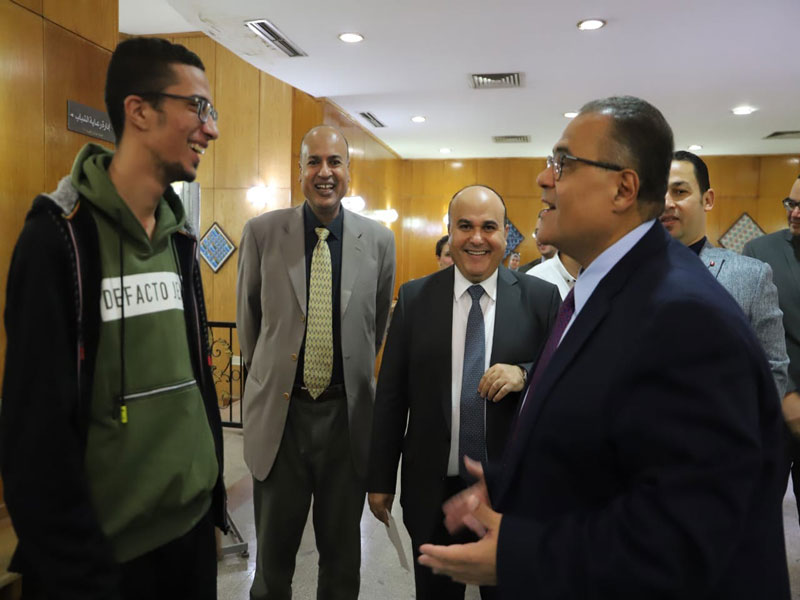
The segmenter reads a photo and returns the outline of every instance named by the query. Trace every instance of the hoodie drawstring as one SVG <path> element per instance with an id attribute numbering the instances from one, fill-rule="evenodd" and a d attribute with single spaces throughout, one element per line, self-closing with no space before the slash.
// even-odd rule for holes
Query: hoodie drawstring
<path id="1" fill-rule="evenodd" d="M 120 224 L 122 219 L 120 214 L 117 223 L 117 230 L 119 242 L 119 267 L 121 308 L 120 331 L 120 388 L 119 399 L 120 421 L 123 425 L 128 422 L 127 407 L 125 401 L 125 305 L 124 282 L 123 243 L 123 238 Z"/>

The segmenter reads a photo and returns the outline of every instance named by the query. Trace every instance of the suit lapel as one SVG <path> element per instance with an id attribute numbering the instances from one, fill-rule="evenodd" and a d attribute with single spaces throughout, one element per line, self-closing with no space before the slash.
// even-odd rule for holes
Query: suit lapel
<path id="1" fill-rule="evenodd" d="M 713 247 L 707 240 L 699 255 L 700 258 L 708 268 L 710 273 L 716 278 L 718 278 L 722 267 L 725 261 L 725 259 L 721 257 L 717 257 Z"/>
<path id="2" fill-rule="evenodd" d="M 453 358 L 452 335 L 454 280 L 454 266 L 432 276 L 430 282 L 430 310 L 426 310 L 425 326 L 421 330 L 427 333 L 426 338 L 431 345 L 431 355 L 443 358 L 430 366 L 432 382 L 436 382 L 433 387 L 434 393 L 432 398 L 439 398 L 448 432 L 451 428 L 452 414 L 452 362 Z"/>
<path id="3" fill-rule="evenodd" d="M 299 204 L 289 215 L 283 226 L 285 240 L 281 247 L 282 253 L 289 277 L 301 311 L 305 315 L 307 310 L 306 291 L 305 244 L 305 238 L 303 228 L 303 204 Z"/>
<path id="4" fill-rule="evenodd" d="M 493 495 L 493 501 L 500 505 L 504 495 L 507 491 L 541 412 L 547 402 L 553 388 L 571 364 L 611 309 L 615 297 L 624 287 L 630 277 L 653 253 L 657 249 L 668 243 L 667 234 L 657 221 L 640 241 L 610 270 L 597 286 L 568 331 L 552 357 L 538 384 L 526 401 L 526 405 L 520 415 L 503 460 L 503 468 L 496 494 Z"/>
<path id="5" fill-rule="evenodd" d="M 354 287 L 359 274 L 359 266 L 362 262 L 360 256 L 363 251 L 362 232 L 354 215 L 342 208 L 345 211 L 343 225 L 341 280 L 341 318 L 343 319 L 351 298 Z"/>
<path id="6" fill-rule="evenodd" d="M 504 268 L 499 267 L 498 275 L 494 329 L 490 365 L 504 361 L 498 356 L 498 352 L 502 352 L 503 340 L 514 339 L 515 333 L 516 313 L 522 305 L 520 288 L 516 279 Z"/>

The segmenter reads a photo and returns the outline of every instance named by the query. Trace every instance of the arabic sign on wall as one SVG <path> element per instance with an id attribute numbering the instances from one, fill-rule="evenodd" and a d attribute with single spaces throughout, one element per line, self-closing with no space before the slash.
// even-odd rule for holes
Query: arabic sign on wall
<path id="1" fill-rule="evenodd" d="M 68 99 L 68 109 L 67 128 L 72 131 L 80 133 L 110 142 L 115 144 L 115 138 L 108 115 L 104 112 Z"/>

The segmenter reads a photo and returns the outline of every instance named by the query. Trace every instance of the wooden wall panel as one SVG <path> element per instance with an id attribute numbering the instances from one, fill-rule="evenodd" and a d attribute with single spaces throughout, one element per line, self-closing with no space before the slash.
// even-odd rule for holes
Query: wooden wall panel
<path id="1" fill-rule="evenodd" d="M 276 189 L 284 189 L 284 195 L 288 198 L 291 187 L 292 142 L 292 87 L 285 83 L 263 72 L 260 75 L 260 98 L 259 147 L 259 178 L 261 183 Z"/>
<path id="2" fill-rule="evenodd" d="M 293 88 L 292 95 L 292 117 L 291 172 L 291 205 L 301 204 L 304 200 L 299 181 L 300 174 L 299 165 L 299 150 L 302 139 L 306 132 L 312 127 L 323 123 L 323 110 L 321 102 L 299 90 Z"/>
<path id="3" fill-rule="evenodd" d="M 44 0 L 43 7 L 43 14 L 45 18 L 82 37 L 110 51 L 116 47 L 118 35 L 118 2 L 111 0 L 71 0 L 67 2 L 63 0 Z"/>
<path id="4" fill-rule="evenodd" d="M 41 16 L 43 10 L 43 0 L 10 0 L 13 2 L 34 12 Z"/>
<path id="5" fill-rule="evenodd" d="M 111 148 L 112 144 L 67 130 L 67 99 L 72 100 L 105 111 L 103 94 L 106 73 L 111 53 L 60 27 L 44 20 L 44 87 L 45 149 L 44 153 L 45 173 L 44 190 L 54 190 L 59 179 L 70 172 L 76 154 L 85 143 L 92 142 Z"/>
<path id="6" fill-rule="evenodd" d="M 259 103 L 259 70 L 242 60 L 222 46 L 217 44 L 216 61 L 216 81 L 215 98 L 220 114 L 219 131 L 221 136 L 215 143 L 215 184 L 217 188 L 248 188 L 258 183 Z"/>
<path id="7" fill-rule="evenodd" d="M 237 247 L 237 251 L 228 260 L 213 277 L 213 302 L 209 304 L 214 310 L 211 320 L 235 321 L 236 313 L 236 289 L 238 254 L 242 231 L 246 222 L 261 213 L 246 201 L 246 189 L 216 189 L 215 194 L 215 202 L 214 211 L 215 219 Z"/>
<path id="8" fill-rule="evenodd" d="M 196 36 L 174 38 L 170 40 L 174 43 L 179 43 L 199 56 L 205 67 L 205 71 L 212 93 L 216 88 L 216 42 L 201 34 Z M 213 188 L 215 184 L 214 177 L 214 168 L 217 143 L 212 141 L 202 158 L 196 181 L 200 184 L 201 189 Z M 217 108 L 217 100 L 215 96 L 212 101 Z"/>
<path id="9" fill-rule="evenodd" d="M 42 191 L 44 182 L 44 122 L 43 23 L 41 17 L 7 0 L 0 0 L 0 94 L 0 164 L 2 168 L 0 179 L 0 316 L 5 311 L 6 279 L 14 245 L 21 229 L 25 215 L 35 195 Z M 6 338 L 5 327 L 0 327 L 0 365 L 5 364 Z"/>

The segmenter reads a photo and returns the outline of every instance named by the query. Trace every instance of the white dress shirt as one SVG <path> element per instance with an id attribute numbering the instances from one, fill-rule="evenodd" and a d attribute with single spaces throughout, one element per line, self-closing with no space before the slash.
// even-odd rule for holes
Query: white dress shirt
<path id="1" fill-rule="evenodd" d="M 544 261 L 527 271 L 527 275 L 536 277 L 553 284 L 557 286 L 562 300 L 562 302 L 575 284 L 576 280 L 567 270 L 564 266 L 557 253 L 551 260 Z"/>
<path id="2" fill-rule="evenodd" d="M 457 266 L 454 266 L 454 285 L 451 348 L 452 363 L 451 368 L 451 442 L 447 475 L 456 477 L 459 473 L 459 461 L 460 405 L 466 330 L 469 312 L 472 305 L 472 298 L 466 290 L 474 284 L 461 274 Z M 484 372 L 489 367 L 492 348 L 496 308 L 498 269 L 493 274 L 479 284 L 484 288 L 484 293 L 479 301 L 484 318 L 485 350 Z"/>

